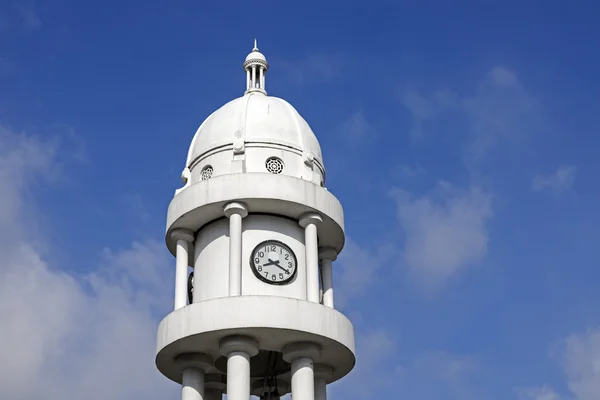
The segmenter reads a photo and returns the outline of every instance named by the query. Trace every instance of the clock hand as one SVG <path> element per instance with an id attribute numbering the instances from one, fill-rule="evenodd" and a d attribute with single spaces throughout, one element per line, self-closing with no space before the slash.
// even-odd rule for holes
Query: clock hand
<path id="1" fill-rule="evenodd" d="M 286 268 L 282 267 L 279 263 L 279 261 L 275 261 L 277 262 L 273 262 L 273 266 L 274 265 L 286 272 L 289 272 Z"/>
<path id="2" fill-rule="evenodd" d="M 278 261 L 276 262 L 270 259 L 268 259 L 268 262 L 264 264 L 263 263 L 263 268 L 264 266 L 277 265 Z"/>

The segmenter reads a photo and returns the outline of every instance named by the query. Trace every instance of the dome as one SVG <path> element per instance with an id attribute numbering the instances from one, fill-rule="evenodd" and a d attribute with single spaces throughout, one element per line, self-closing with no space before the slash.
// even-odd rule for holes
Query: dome
<path id="1" fill-rule="evenodd" d="M 246 74 L 246 90 L 243 96 L 229 102 L 214 112 L 200 125 L 193 138 L 189 149 L 185 168 L 181 176 L 186 185 L 177 192 L 192 184 L 221 175 L 240 173 L 267 173 L 287 175 L 310 181 L 324 187 L 325 173 L 320 145 L 313 131 L 292 105 L 280 98 L 268 96 L 265 87 L 265 75 L 269 65 L 264 56 L 259 52 L 255 41 L 255 47 L 243 63 Z"/>
<path id="2" fill-rule="evenodd" d="M 243 141 L 246 147 L 255 145 L 284 147 L 302 153 L 311 154 L 314 159 L 322 165 L 322 159 L 321 148 L 315 135 L 308 124 L 300 115 L 293 106 L 286 101 L 277 97 L 267 96 L 259 92 L 250 92 L 242 97 L 232 100 L 213 113 L 201 124 L 192 141 L 187 158 L 187 167 L 191 169 L 198 159 L 212 150 L 232 145 L 237 141 Z"/>
<path id="3" fill-rule="evenodd" d="M 257 60 L 261 61 L 266 62 L 266 57 L 261 53 L 257 50 L 250 53 L 249 53 L 245 60 L 246 62 L 249 61 L 253 61 Z"/>

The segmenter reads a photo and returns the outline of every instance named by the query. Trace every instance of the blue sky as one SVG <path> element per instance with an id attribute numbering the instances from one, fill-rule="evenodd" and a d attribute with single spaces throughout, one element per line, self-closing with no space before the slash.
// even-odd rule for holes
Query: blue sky
<path id="1" fill-rule="evenodd" d="M 145 2 L 6 1 L 0 2 L 0 221 L 0 317 L 10 328 L 0 332 L 0 349 L 13 363 L 0 367 L 0 398 L 58 399 L 93 392 L 91 399 L 174 398 L 178 390 L 155 371 L 152 360 L 156 323 L 170 308 L 173 260 L 162 243 L 167 205 L 177 187 L 191 138 L 201 122 L 218 107 L 243 93 L 245 80 L 241 64 L 255 37 L 271 65 L 266 83 L 269 94 L 285 98 L 305 117 L 321 142 L 328 174 L 327 186 L 341 201 L 345 210 L 348 243 L 335 265 L 336 301 L 355 323 L 359 359 L 354 373 L 332 387 L 330 398 L 360 398 L 398 393 L 398 398 L 461 399 L 587 400 L 600 398 L 600 318 L 597 287 L 600 231 L 599 134 L 600 55 L 597 50 L 599 4 L 595 2 L 430 1 L 304 2 L 298 8 L 278 2 L 231 2 L 226 5 L 185 0 Z"/>

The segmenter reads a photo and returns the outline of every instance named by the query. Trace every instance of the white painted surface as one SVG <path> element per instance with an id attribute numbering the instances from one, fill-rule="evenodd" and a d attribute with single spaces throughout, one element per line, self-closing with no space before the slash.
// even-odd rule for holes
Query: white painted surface
<path id="1" fill-rule="evenodd" d="M 291 366 L 291 376 L 292 398 L 295 400 L 314 400 L 315 398 L 313 364 L 313 360 L 307 357 L 301 357 L 292 361 Z"/>
<path id="2" fill-rule="evenodd" d="M 326 383 L 325 379 L 319 378 L 315 378 L 314 382 L 315 392 L 315 400 L 327 400 L 327 392 Z"/>
<path id="3" fill-rule="evenodd" d="M 334 248 L 321 247 L 319 250 L 319 257 L 321 261 L 321 273 L 323 284 L 323 303 L 326 307 L 334 308 L 334 295 L 333 282 L 332 263 L 337 257 L 337 253 Z"/>
<path id="4" fill-rule="evenodd" d="M 248 210 L 245 204 L 238 202 L 233 202 L 227 204 L 224 208 L 224 215 L 229 218 L 229 229 L 228 233 L 229 239 L 229 272 L 228 274 L 229 288 L 228 292 L 229 296 L 237 296 L 241 295 L 242 287 L 242 281 L 241 277 L 242 271 L 242 219 L 248 215 Z"/>
<path id="5" fill-rule="evenodd" d="M 203 352 L 216 359 L 221 355 L 219 341 L 225 337 L 236 334 L 252 336 L 258 343 L 261 350 L 282 351 L 285 346 L 293 343 L 307 341 L 317 343 L 321 349 L 320 356 L 313 361 L 331 366 L 333 371 L 327 382 L 331 383 L 346 375 L 353 367 L 355 362 L 354 345 L 354 332 L 351 322 L 340 312 L 316 303 L 288 298 L 272 296 L 235 296 L 203 301 L 189 305 L 171 313 L 161 321 L 158 328 L 156 364 L 161 373 L 176 382 L 181 382 L 181 373 L 174 361 L 177 354 L 189 352 Z"/>
<path id="6" fill-rule="evenodd" d="M 177 190 L 168 208 L 166 242 L 169 251 L 177 257 L 175 310 L 162 320 L 158 329 L 156 364 L 161 373 L 175 382 L 184 383 L 183 400 L 199 400 L 201 386 L 207 400 L 221 399 L 224 389 L 228 392 L 228 400 L 249 400 L 251 385 L 265 379 L 250 376 L 250 370 L 266 368 L 265 353 L 256 356 L 259 351 L 281 352 L 284 360 L 292 363 L 291 369 L 276 378 L 284 390 L 294 390 L 293 400 L 325 399 L 322 387 L 343 377 L 351 371 L 355 363 L 353 327 L 349 320 L 333 308 L 332 257 L 323 259 L 321 248 L 329 248 L 337 255 L 344 246 L 344 218 L 341 203 L 324 187 L 325 171 L 320 145 L 310 127 L 292 106 L 284 100 L 266 95 L 265 85 L 268 62 L 256 46 L 243 63 L 247 82 L 245 95 L 216 110 L 201 124 L 192 140 L 182 178 L 185 186 Z M 250 257 L 254 247 L 265 240 L 279 240 L 292 249 L 297 259 L 297 276 L 286 285 L 272 285 L 257 279 L 250 266 Z M 186 306 L 188 264 L 194 267 L 194 304 Z M 188 372 L 191 364 L 206 373 L 201 385 L 197 374 Z M 278 170 L 269 172 L 265 161 L 275 156 Z M 186 245 L 174 232 L 183 230 L 191 235 Z M 319 304 L 319 280 L 323 278 L 323 305 Z M 308 214 L 315 216 L 309 224 L 300 221 Z M 226 207 L 232 203 L 243 203 L 243 207 Z M 326 365 L 327 374 L 319 372 Z M 319 277 L 319 260 L 323 268 Z"/>
<path id="7" fill-rule="evenodd" d="M 328 307 L 334 308 L 333 282 L 332 269 L 332 261 L 328 259 L 323 259 L 321 262 L 322 275 L 323 279 L 323 304 Z"/>
<path id="8" fill-rule="evenodd" d="M 188 273 L 188 262 L 189 256 L 188 254 L 189 244 L 186 240 L 181 239 L 177 240 L 176 263 L 175 289 L 174 298 L 174 309 L 176 310 L 187 305 L 187 295 Z"/>
<path id="9" fill-rule="evenodd" d="M 204 372 L 201 370 L 193 368 L 188 368 L 183 371 L 182 384 L 182 400 L 204 400 Z"/>
<path id="10" fill-rule="evenodd" d="M 303 236 L 303 229 L 296 223 L 289 219 L 265 215 L 250 215 L 243 220 L 242 248 L 242 295 L 267 295 L 306 299 L 306 277 Z M 204 227 L 195 244 L 194 279 L 195 283 L 194 292 L 194 302 L 228 296 L 228 248 L 229 240 L 228 236 L 229 220 L 221 219 Z M 271 285 L 257 279 L 251 269 L 250 264 L 251 253 L 254 247 L 265 240 L 278 240 L 289 246 L 295 253 L 298 265 L 296 276 L 291 282 L 285 285 Z"/>
<path id="11" fill-rule="evenodd" d="M 318 247 L 318 225 L 322 223 L 322 219 L 317 213 L 310 213 L 302 217 L 299 222 L 301 226 L 305 228 L 305 245 L 306 267 L 307 280 L 306 284 L 307 292 L 307 300 L 314 302 L 319 303 L 319 270 Z"/>
<path id="12" fill-rule="evenodd" d="M 236 213 L 229 217 L 229 296 L 237 296 L 241 295 L 242 289 L 242 216 Z"/>
<path id="13" fill-rule="evenodd" d="M 177 194 L 170 203 L 167 218 L 167 230 L 166 239 L 169 250 L 175 255 L 175 241 L 169 236 L 172 231 L 179 228 L 186 228 L 196 232 L 208 223 L 223 217 L 223 208 L 229 201 L 242 201 L 248 208 L 250 214 L 262 213 L 287 217 L 297 220 L 308 212 L 317 212 L 323 219 L 319 232 L 320 245 L 334 248 L 338 253 L 344 246 L 344 229 L 343 210 L 338 200 L 327 190 L 308 181 L 287 176 L 264 173 L 238 173 L 215 177 L 192 185 Z M 189 263 L 194 263 L 191 257 Z"/>
<path id="14" fill-rule="evenodd" d="M 241 139 L 248 144 L 259 145 L 264 148 L 282 149 L 287 148 L 291 154 L 296 153 L 300 155 L 295 162 L 299 167 L 303 161 L 301 154 L 305 151 L 313 154 L 316 168 L 320 170 L 324 177 L 324 170 L 321 149 L 316 137 L 308 124 L 288 102 L 279 98 L 265 95 L 259 92 L 251 92 L 226 104 L 209 116 L 198 129 L 192 141 L 188 155 L 186 166 L 192 171 L 197 167 L 201 167 L 203 157 L 215 149 L 231 147 L 235 139 Z M 265 159 L 261 158 L 260 163 L 264 164 Z"/>
<path id="15" fill-rule="evenodd" d="M 235 351 L 228 355 L 227 367 L 228 371 L 227 376 L 227 400 L 248 400 L 250 396 L 250 359 L 248 353 L 241 351 Z"/>

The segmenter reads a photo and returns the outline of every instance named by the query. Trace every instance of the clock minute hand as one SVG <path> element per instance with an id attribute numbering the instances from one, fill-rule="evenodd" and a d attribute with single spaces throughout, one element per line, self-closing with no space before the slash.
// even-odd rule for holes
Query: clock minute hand
<path id="1" fill-rule="evenodd" d="M 279 264 L 279 261 L 275 261 L 277 262 L 273 262 L 273 266 L 274 265 L 286 272 L 288 272 L 288 270 L 283 267 Z M 271 261 L 270 259 L 269 261 Z"/>

